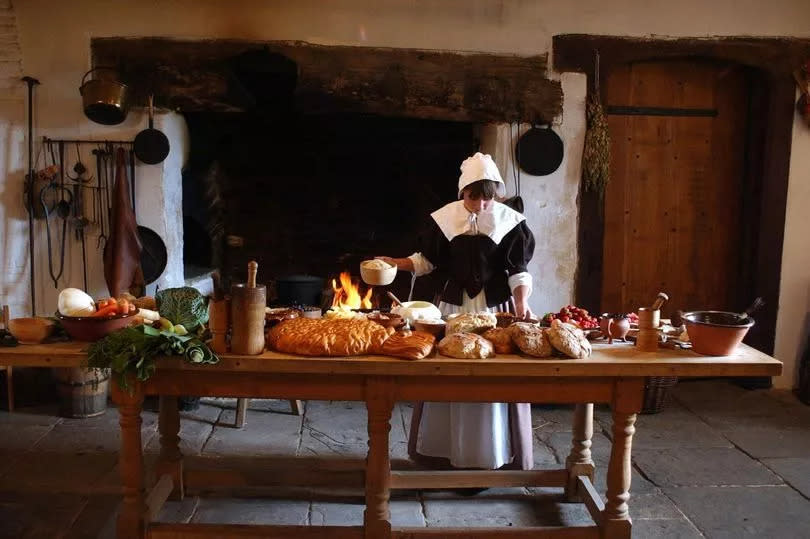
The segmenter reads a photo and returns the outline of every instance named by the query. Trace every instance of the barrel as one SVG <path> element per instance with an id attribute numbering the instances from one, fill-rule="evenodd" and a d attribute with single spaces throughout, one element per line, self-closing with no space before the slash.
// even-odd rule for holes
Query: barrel
<path id="1" fill-rule="evenodd" d="M 59 411 L 62 417 L 81 418 L 94 417 L 103 414 L 107 408 L 107 400 L 109 385 L 109 370 L 103 369 L 71 368 L 53 368 L 54 376 L 57 382 L 60 399 Z"/>

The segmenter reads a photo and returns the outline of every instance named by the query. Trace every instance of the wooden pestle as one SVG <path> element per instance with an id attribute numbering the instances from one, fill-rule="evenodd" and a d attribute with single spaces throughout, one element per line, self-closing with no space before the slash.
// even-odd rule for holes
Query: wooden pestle
<path id="1" fill-rule="evenodd" d="M 265 343 L 264 330 L 266 299 L 266 286 L 256 284 L 256 279 L 258 264 L 252 260 L 248 265 L 248 278 L 246 284 L 233 284 L 231 290 L 231 316 L 232 326 L 231 349 L 234 354 L 257 355 L 263 353 Z"/>

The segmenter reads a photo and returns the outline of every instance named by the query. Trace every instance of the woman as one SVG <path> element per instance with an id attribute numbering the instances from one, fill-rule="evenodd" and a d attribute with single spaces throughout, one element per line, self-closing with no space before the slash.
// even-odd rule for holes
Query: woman
<path id="1" fill-rule="evenodd" d="M 532 279 L 526 268 L 534 252 L 534 240 L 523 215 L 494 200 L 495 196 L 505 196 L 505 185 L 492 158 L 479 152 L 462 162 L 458 188 L 459 199 L 432 213 L 429 230 L 421 240 L 421 250 L 406 258 L 378 257 L 402 269 L 422 276 L 440 267 L 448 276 L 439 307 L 444 314 L 493 310 L 513 297 L 517 318 L 531 318 L 528 300 L 532 290 Z M 483 403 L 417 403 L 412 419 L 409 448 L 412 458 L 439 457 L 457 468 L 497 469 L 505 466 L 530 470 L 533 464 L 532 447 L 531 412 L 529 404 Z"/>

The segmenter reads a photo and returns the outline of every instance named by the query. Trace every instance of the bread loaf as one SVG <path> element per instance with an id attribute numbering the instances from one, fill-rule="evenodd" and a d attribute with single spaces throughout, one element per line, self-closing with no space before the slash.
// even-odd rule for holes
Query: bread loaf
<path id="1" fill-rule="evenodd" d="M 422 359 L 428 356 L 432 352 L 435 341 L 435 337 L 431 334 L 426 332 L 405 330 L 397 332 L 392 335 L 383 343 L 381 354 L 389 356 L 399 357 L 407 359 Z"/>
<path id="2" fill-rule="evenodd" d="M 517 322 L 508 327 L 512 339 L 521 351 L 526 354 L 535 357 L 551 357 L 553 350 L 547 332 L 542 328 L 534 324 L 523 322 Z"/>
<path id="3" fill-rule="evenodd" d="M 381 352 L 383 343 L 388 337 L 388 331 L 380 325 L 364 319 L 319 319 L 297 318 L 280 322 L 267 333 L 268 346 L 277 351 L 312 356 L 350 356 Z"/>
<path id="4" fill-rule="evenodd" d="M 552 346 L 570 358 L 583 359 L 589 357 L 592 351 L 592 346 L 585 336 L 582 330 L 570 324 L 564 323 L 557 319 L 554 319 L 548 331 L 548 336 Z"/>
<path id="5" fill-rule="evenodd" d="M 510 330 L 504 327 L 497 327 L 485 331 L 482 336 L 483 337 L 492 343 L 496 354 L 513 354 L 515 351 L 515 347 L 510 332 Z"/>
<path id="6" fill-rule="evenodd" d="M 438 347 L 440 354 L 450 357 L 465 359 L 482 359 L 491 357 L 495 354 L 492 343 L 481 336 L 473 333 L 454 333 L 444 337 L 439 343 Z"/>
<path id="7" fill-rule="evenodd" d="M 497 325 L 497 319 L 494 313 L 484 312 L 479 312 L 475 313 L 467 313 L 449 316 L 447 321 L 445 333 L 448 335 L 454 333 L 482 333 L 487 330 L 493 328 Z"/>

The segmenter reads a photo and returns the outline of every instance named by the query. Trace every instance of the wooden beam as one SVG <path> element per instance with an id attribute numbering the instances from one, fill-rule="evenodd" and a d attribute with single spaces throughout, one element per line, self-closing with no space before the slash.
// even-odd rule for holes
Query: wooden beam
<path id="1" fill-rule="evenodd" d="M 422 538 L 433 539 L 461 538 L 466 539 L 544 539 L 548 538 L 565 539 L 600 539 L 600 529 L 596 526 L 583 526 L 581 527 L 536 527 L 514 528 L 399 528 L 392 528 L 392 537 L 396 539 L 418 539 Z"/>
<path id="2" fill-rule="evenodd" d="M 535 470 L 525 471 L 507 470 L 485 471 L 391 471 L 391 489 L 428 489 L 451 488 L 488 487 L 519 487 L 523 486 L 556 487 L 561 487 L 565 485 L 567 480 L 567 472 L 564 468 L 559 470 Z"/>
<path id="3" fill-rule="evenodd" d="M 155 523 L 149 526 L 147 538 L 152 539 L 197 539 L 228 538 L 232 539 L 249 538 L 276 539 L 320 539 L 324 537 L 332 539 L 362 539 L 364 535 L 363 528 L 359 526 L 276 526 L 272 525 L 196 524 Z"/>
<path id="4" fill-rule="evenodd" d="M 169 474 L 164 474 L 159 479 L 147 496 L 145 501 L 146 509 L 146 521 L 149 522 L 156 519 L 162 508 L 174 489 L 174 484 L 173 479 Z"/>
<path id="5" fill-rule="evenodd" d="M 588 510 L 592 518 L 597 524 L 601 523 L 602 517 L 602 513 L 604 510 L 604 504 L 600 496 L 587 476 L 577 476 L 577 491 L 580 498 Z"/>
<path id="6" fill-rule="evenodd" d="M 382 115 L 483 123 L 515 121 L 548 122 L 563 111 L 561 83 L 546 78 L 547 54 L 527 56 L 404 49 L 316 45 L 302 42 L 218 40 L 183 41 L 158 38 L 96 38 L 91 41 L 94 64 L 116 66 L 130 87 L 134 106 L 144 105 L 147 92 L 154 92 L 160 106 L 189 111 L 238 111 L 247 109 L 264 99 L 267 92 L 274 92 L 273 80 L 285 85 L 288 81 L 279 74 L 293 65 L 295 110 L 306 113 L 369 113 Z"/>

